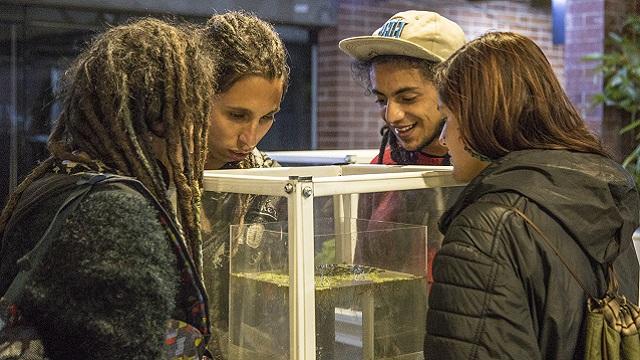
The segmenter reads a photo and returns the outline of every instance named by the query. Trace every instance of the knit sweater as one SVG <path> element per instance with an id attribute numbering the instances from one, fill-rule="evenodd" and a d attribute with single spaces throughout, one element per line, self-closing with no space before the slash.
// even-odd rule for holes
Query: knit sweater
<path id="1" fill-rule="evenodd" d="M 174 312 L 178 280 L 175 256 L 170 247 L 164 227 L 160 224 L 156 210 L 142 195 L 105 185 L 93 191 L 67 219 L 31 282 L 27 286 L 23 300 L 18 304 L 27 320 L 34 324 L 43 338 L 48 355 L 53 359 L 162 359 L 163 338 L 166 322 Z M 0 253 L 0 293 L 4 293 L 17 273 L 16 261 L 32 248 L 47 227 L 54 213 L 68 194 L 62 193 L 35 207 L 15 224 L 5 236 Z M 24 193 L 38 191 L 38 181 Z"/>

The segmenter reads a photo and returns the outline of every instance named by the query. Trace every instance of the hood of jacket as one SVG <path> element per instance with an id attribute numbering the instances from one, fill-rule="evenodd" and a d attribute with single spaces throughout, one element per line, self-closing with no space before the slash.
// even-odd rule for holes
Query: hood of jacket
<path id="1" fill-rule="evenodd" d="M 463 192 L 454 206 L 443 215 L 440 225 L 443 234 L 454 219 L 462 210 L 485 194 L 503 192 L 515 192 L 525 196 L 558 221 L 591 257 L 600 263 L 610 262 L 629 246 L 632 246 L 632 234 L 638 226 L 639 211 L 638 204 L 638 196 L 633 178 L 620 165 L 609 159 L 599 155 L 574 152 L 563 150 L 524 150 L 513 152 L 494 162 L 472 181 Z"/>

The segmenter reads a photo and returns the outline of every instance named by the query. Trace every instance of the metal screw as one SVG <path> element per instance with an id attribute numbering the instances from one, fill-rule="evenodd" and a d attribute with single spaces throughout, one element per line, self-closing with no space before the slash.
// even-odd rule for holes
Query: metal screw
<path id="1" fill-rule="evenodd" d="M 284 191 L 287 193 L 292 193 L 294 189 L 293 185 L 291 183 L 287 183 L 284 188 Z"/>
<path id="2" fill-rule="evenodd" d="M 309 186 L 305 187 L 304 186 L 303 193 L 304 197 L 310 197 L 312 195 L 312 191 L 311 187 L 307 187 Z"/>

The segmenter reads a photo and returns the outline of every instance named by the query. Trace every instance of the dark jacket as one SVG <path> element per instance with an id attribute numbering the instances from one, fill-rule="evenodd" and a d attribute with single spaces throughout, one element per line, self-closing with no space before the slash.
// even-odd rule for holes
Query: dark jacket
<path id="1" fill-rule="evenodd" d="M 52 245 L 18 305 L 26 319 L 37 328 L 43 339 L 48 355 L 53 359 L 162 359 L 166 321 L 175 313 L 179 278 L 175 255 L 164 226 L 160 222 L 158 213 L 147 198 L 133 191 L 127 191 L 108 185 L 98 185 L 68 218 Z M 55 196 L 40 200 L 38 195 L 53 177 L 70 177 L 66 175 L 50 175 L 33 183 L 23 194 L 21 203 L 33 201 L 35 205 L 26 207 L 30 210 L 13 222 L 5 235 L 0 254 L 0 293 L 4 293 L 17 273 L 16 261 L 32 248 L 44 231 L 58 208 L 70 192 L 61 191 Z"/>
<path id="2" fill-rule="evenodd" d="M 446 234 L 443 245 L 434 262 L 434 283 L 429 298 L 425 357 L 431 359 L 569 359 L 581 356 L 578 337 L 583 329 L 587 295 L 543 239 L 509 208 L 514 207 L 522 211 L 539 226 L 592 294 L 602 295 L 604 290 L 602 265 L 613 260 L 623 293 L 636 302 L 638 297 L 638 263 L 632 243 L 632 234 L 638 226 L 639 202 L 633 179 L 617 163 L 598 155 L 556 150 L 525 150 L 511 153 L 492 164 L 469 184 L 456 203 L 441 219 L 441 231 Z"/>

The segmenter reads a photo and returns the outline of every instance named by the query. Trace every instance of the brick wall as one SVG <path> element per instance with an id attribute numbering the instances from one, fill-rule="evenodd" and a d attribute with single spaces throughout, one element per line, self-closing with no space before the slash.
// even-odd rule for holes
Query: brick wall
<path id="1" fill-rule="evenodd" d="M 603 141 L 613 153 L 618 160 L 623 160 L 633 149 L 636 143 L 631 132 L 627 133 L 623 135 L 619 134 L 619 130 L 629 123 L 629 115 L 619 110 L 608 107 L 605 107 L 602 112 L 601 122 L 599 124 L 596 119 L 594 125 L 598 129 Z M 627 15 L 631 13 L 640 14 L 640 0 L 606 0 L 603 20 L 604 26 L 603 37 L 610 32 L 619 32 L 620 26 L 624 21 Z M 605 52 L 607 50 L 607 44 L 603 39 Z M 601 83 L 602 79 L 598 78 Z"/>
<path id="2" fill-rule="evenodd" d="M 569 0 L 567 4 L 565 56 L 566 89 L 572 102 L 580 111 L 587 124 L 593 132 L 599 135 L 618 160 L 622 160 L 631 149 L 634 142 L 632 134 L 621 136 L 618 131 L 628 122 L 628 116 L 615 109 L 592 105 L 592 97 L 603 90 L 603 77 L 594 71 L 598 63 L 584 61 L 583 57 L 591 53 L 601 53 L 606 51 L 605 34 L 614 31 L 618 31 L 626 16 L 631 13 L 640 11 L 640 0 Z"/>
<path id="3" fill-rule="evenodd" d="M 318 148 L 323 149 L 338 149 L 376 148 L 379 144 L 378 130 L 382 124 L 373 98 L 364 96 L 364 90 L 352 77 L 350 67 L 351 59 L 339 50 L 337 45 L 340 39 L 352 36 L 369 35 L 396 12 L 412 9 L 435 11 L 456 22 L 463 28 L 469 40 L 489 30 L 515 31 L 530 37 L 539 44 L 548 57 L 560 79 L 564 82 L 564 47 L 552 45 L 551 16 L 550 7 L 534 7 L 527 1 L 494 1 L 442 0 L 420 1 L 380 0 L 340 0 L 339 5 L 337 26 L 321 30 L 318 35 Z"/>
<path id="4" fill-rule="evenodd" d="M 598 63 L 593 62 L 587 62 L 583 60 L 584 56 L 591 53 L 600 53 L 604 52 L 605 12 L 605 0 L 568 0 L 567 5 L 565 44 L 565 60 L 566 81 L 565 88 L 572 102 L 580 111 L 587 124 L 594 132 L 599 133 L 603 114 L 602 106 L 595 107 L 591 105 L 591 97 L 602 90 L 602 78 L 593 72 Z"/>

